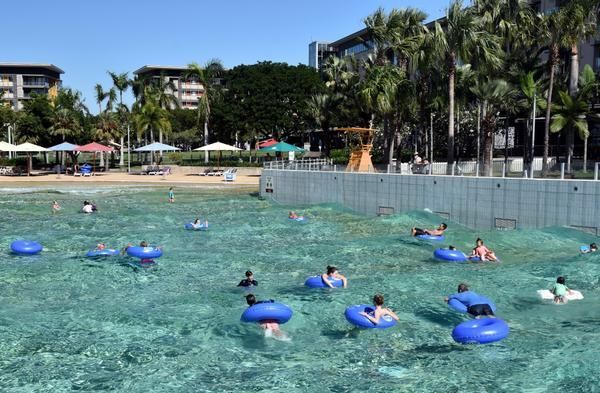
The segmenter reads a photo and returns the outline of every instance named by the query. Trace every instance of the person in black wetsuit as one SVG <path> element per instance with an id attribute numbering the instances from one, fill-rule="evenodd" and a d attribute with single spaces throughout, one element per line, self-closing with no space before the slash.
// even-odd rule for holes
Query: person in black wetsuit
<path id="1" fill-rule="evenodd" d="M 245 275 L 246 277 L 245 279 L 241 280 L 239 284 L 236 286 L 246 287 L 257 286 L 258 282 L 253 278 L 253 272 L 251 271 L 246 271 Z"/>

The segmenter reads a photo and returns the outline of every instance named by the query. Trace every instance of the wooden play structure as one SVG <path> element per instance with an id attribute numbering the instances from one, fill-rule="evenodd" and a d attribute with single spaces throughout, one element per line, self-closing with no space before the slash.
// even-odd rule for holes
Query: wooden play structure
<path id="1" fill-rule="evenodd" d="M 348 127 L 346 128 L 338 128 L 337 131 L 344 132 L 347 137 L 350 150 L 350 156 L 346 172 L 369 172 L 374 171 L 371 159 L 371 151 L 372 151 L 374 135 L 376 130 L 369 128 Z"/>

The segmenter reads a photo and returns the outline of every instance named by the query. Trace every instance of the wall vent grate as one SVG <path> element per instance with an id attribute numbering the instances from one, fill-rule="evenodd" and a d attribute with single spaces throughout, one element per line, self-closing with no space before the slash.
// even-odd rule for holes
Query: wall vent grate
<path id="1" fill-rule="evenodd" d="M 395 211 L 396 210 L 392 207 L 388 207 L 380 206 L 378 208 L 378 216 L 389 215 L 393 215 Z"/>
<path id="2" fill-rule="evenodd" d="M 584 226 L 574 225 L 570 225 L 570 227 L 593 235 L 600 235 L 600 233 L 597 227 Z"/>
<path id="3" fill-rule="evenodd" d="M 434 211 L 433 213 L 440 216 L 441 217 L 445 219 L 450 219 L 450 214 L 451 213 L 447 212 Z"/>
<path id="4" fill-rule="evenodd" d="M 515 219 L 499 218 L 495 218 L 495 227 L 496 229 L 505 230 L 513 230 L 517 228 L 517 220 Z"/>

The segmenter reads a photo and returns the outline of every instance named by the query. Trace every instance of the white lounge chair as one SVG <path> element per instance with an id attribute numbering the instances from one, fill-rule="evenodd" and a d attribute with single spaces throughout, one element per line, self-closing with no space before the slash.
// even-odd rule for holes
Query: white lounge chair
<path id="1" fill-rule="evenodd" d="M 236 180 L 237 174 L 237 168 L 233 168 L 229 169 L 223 173 L 223 180 L 228 182 L 231 181 L 231 182 Z"/>

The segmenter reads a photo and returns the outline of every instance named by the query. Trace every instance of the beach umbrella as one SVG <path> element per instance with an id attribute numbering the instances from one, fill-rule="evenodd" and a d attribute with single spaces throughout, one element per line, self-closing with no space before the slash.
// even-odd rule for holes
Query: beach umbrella
<path id="1" fill-rule="evenodd" d="M 75 151 L 78 146 L 78 145 L 73 144 L 68 142 L 64 142 L 57 145 L 48 148 L 48 150 L 58 152 L 62 152 L 62 156 L 61 165 L 65 164 L 64 156 L 64 152 L 71 152 Z"/>
<path id="2" fill-rule="evenodd" d="M 16 147 L 16 146 L 3 141 L 0 141 L 0 151 L 9 152 L 14 152 Z"/>
<path id="3" fill-rule="evenodd" d="M 278 142 L 276 139 L 272 138 L 265 140 L 258 143 L 259 150 L 261 148 L 262 148 L 271 146 L 278 143 Z"/>
<path id="4" fill-rule="evenodd" d="M 99 152 L 112 152 L 114 149 L 110 147 L 94 142 L 88 144 L 76 147 L 74 151 L 87 152 L 93 152 L 94 156 L 94 163 L 93 170 L 95 173 L 95 161 L 96 153 Z"/>
<path id="5" fill-rule="evenodd" d="M 270 152 L 304 152 L 304 149 L 298 147 L 284 142 L 280 142 L 260 149 L 259 151 Z"/>
<path id="6" fill-rule="evenodd" d="M 176 147 L 157 142 L 155 142 L 148 145 L 135 149 L 134 150 L 134 151 L 139 152 L 146 152 L 165 151 L 177 151 L 182 149 Z"/>
<path id="7" fill-rule="evenodd" d="M 24 143 L 16 146 L 15 147 L 13 151 L 18 152 L 26 152 L 28 156 L 27 167 L 27 172 L 28 176 L 30 176 L 31 168 L 31 153 L 35 153 L 44 152 L 50 151 L 48 149 L 28 142 Z"/>
<path id="8" fill-rule="evenodd" d="M 196 151 L 204 151 L 206 155 L 208 151 L 219 151 L 218 164 L 219 167 L 220 165 L 220 160 L 222 152 L 223 151 L 241 151 L 242 149 L 229 145 L 220 142 L 216 142 L 211 144 L 194 149 Z"/>

